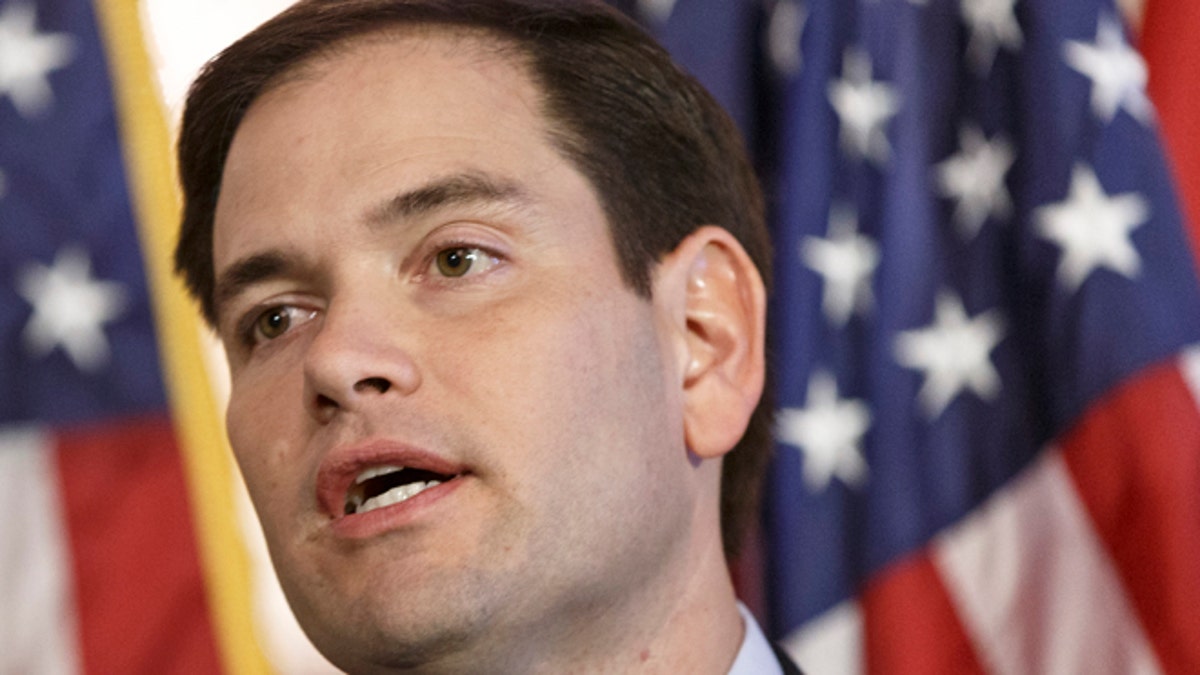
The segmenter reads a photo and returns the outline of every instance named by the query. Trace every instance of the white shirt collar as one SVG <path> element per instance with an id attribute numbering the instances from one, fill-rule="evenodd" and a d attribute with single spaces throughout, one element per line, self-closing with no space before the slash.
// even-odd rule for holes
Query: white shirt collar
<path id="1" fill-rule="evenodd" d="M 783 675 L 782 669 L 769 642 L 766 638 L 754 617 L 744 605 L 739 602 L 738 608 L 743 620 L 745 629 L 743 642 L 731 669 L 728 675 Z"/>

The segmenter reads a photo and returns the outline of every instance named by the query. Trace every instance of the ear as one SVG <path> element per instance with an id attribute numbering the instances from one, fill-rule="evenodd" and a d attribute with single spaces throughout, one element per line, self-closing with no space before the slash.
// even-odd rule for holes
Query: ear
<path id="1" fill-rule="evenodd" d="M 676 336 L 675 347 L 683 396 L 685 440 L 690 451 L 701 459 L 718 458 L 732 449 L 741 438 L 762 393 L 764 377 L 764 348 L 766 300 L 763 280 L 745 250 L 727 230 L 707 225 L 692 233 L 660 263 L 655 276 L 655 298 L 665 306 Z"/>

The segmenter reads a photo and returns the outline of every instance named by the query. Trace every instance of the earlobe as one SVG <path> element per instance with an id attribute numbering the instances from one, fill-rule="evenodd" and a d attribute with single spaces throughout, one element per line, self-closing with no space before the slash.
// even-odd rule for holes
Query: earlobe
<path id="1" fill-rule="evenodd" d="M 724 229 L 708 226 L 696 230 L 675 249 L 668 262 L 674 269 L 675 290 L 682 294 L 681 312 L 677 312 L 682 338 L 679 342 L 686 442 L 692 453 L 703 459 L 719 457 L 733 448 L 740 439 L 761 396 L 764 378 L 765 289 L 761 276 L 741 245 Z"/>

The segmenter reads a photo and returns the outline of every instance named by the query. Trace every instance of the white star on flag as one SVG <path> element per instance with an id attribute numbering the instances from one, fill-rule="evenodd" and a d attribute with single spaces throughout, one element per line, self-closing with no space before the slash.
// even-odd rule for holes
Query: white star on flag
<path id="1" fill-rule="evenodd" d="M 10 2 L 0 13 L 0 96 L 7 95 L 19 113 L 28 120 L 45 111 L 53 101 L 53 94 L 47 78 L 51 71 L 64 67 L 73 59 L 74 42 L 68 33 L 43 34 L 37 33 L 35 7 L 24 2 Z"/>
<path id="2" fill-rule="evenodd" d="M 667 22 L 671 15 L 677 0 L 638 0 L 637 4 L 639 13 L 644 17 L 661 24 Z"/>
<path id="3" fill-rule="evenodd" d="M 1094 44 L 1071 40 L 1064 46 L 1064 57 L 1071 68 L 1089 77 L 1092 81 L 1091 102 L 1094 114 L 1105 123 L 1112 121 L 1118 111 L 1123 108 L 1136 119 L 1144 124 L 1150 123 L 1154 116 L 1153 107 L 1146 94 L 1148 70 L 1140 54 L 1127 43 L 1120 21 L 1111 16 L 1105 15 L 1100 18 Z"/>
<path id="4" fill-rule="evenodd" d="M 840 136 L 844 150 L 855 156 L 867 158 L 881 165 L 890 158 L 891 150 L 884 128 L 899 109 L 899 97 L 894 87 L 884 82 L 872 80 L 872 66 L 868 55 L 860 50 L 847 49 L 844 55 L 842 79 L 829 84 L 828 97 L 840 120 Z"/>
<path id="5" fill-rule="evenodd" d="M 1000 47 L 1015 51 L 1023 46 L 1023 35 L 1014 11 L 1015 0 L 962 0 L 961 9 L 963 21 L 968 27 L 971 34 L 967 49 L 968 55 L 978 74 L 983 75 L 990 71 Z"/>
<path id="6" fill-rule="evenodd" d="M 90 259 L 85 251 L 77 247 L 66 247 L 58 253 L 51 268 L 36 263 L 23 269 L 18 278 L 18 291 L 33 307 L 34 311 L 25 328 L 23 335 L 24 343 L 33 357 L 42 358 L 59 345 L 81 371 L 96 372 L 109 362 L 110 348 L 102 327 L 119 317 L 126 307 L 126 292 L 118 282 L 93 280 Z"/>
<path id="7" fill-rule="evenodd" d="M 786 76 L 791 76 L 799 73 L 802 63 L 801 41 L 808 14 L 797 0 L 779 0 L 772 9 L 768 24 L 766 43 L 770 60 L 778 72 Z"/>
<path id="8" fill-rule="evenodd" d="M 866 481 L 868 469 L 861 450 L 863 438 L 870 426 L 871 416 L 867 405 L 859 400 L 839 399 L 835 379 L 828 372 L 816 371 L 809 378 L 805 409 L 784 408 L 780 411 L 777 420 L 777 436 L 781 442 L 799 448 L 803 453 L 805 481 L 813 492 L 823 490 L 835 476 L 850 487 L 858 487 Z"/>
<path id="9" fill-rule="evenodd" d="M 1061 247 L 1063 255 L 1058 268 L 1059 283 L 1069 292 L 1076 291 L 1097 268 L 1104 267 L 1131 279 L 1137 276 L 1141 267 L 1141 259 L 1131 240 L 1132 232 L 1148 220 L 1150 212 L 1148 201 L 1138 193 L 1126 193 L 1111 197 L 1105 192 L 1093 169 L 1080 163 L 1074 167 L 1068 196 L 1064 201 L 1037 208 L 1034 213 L 1038 234 Z"/>
<path id="10" fill-rule="evenodd" d="M 873 307 L 871 280 L 880 258 L 879 247 L 873 240 L 857 232 L 857 219 L 852 210 L 837 207 L 831 214 L 828 238 L 806 237 L 801 243 L 801 257 L 807 266 L 822 276 L 824 281 L 823 310 L 827 319 L 836 327 L 844 327 L 853 313 L 862 316 Z"/>
<path id="11" fill-rule="evenodd" d="M 977 127 L 967 126 L 960 131 L 960 152 L 938 165 L 938 182 L 943 195 L 957 202 L 954 217 L 961 235 L 968 241 L 976 237 L 989 216 L 999 219 L 1007 218 L 1012 208 L 1010 196 L 1005 183 L 1005 177 L 1015 160 L 1015 151 L 1012 144 L 1000 134 L 988 141 Z"/>
<path id="12" fill-rule="evenodd" d="M 1005 331 L 1004 320 L 999 310 L 993 309 L 969 318 L 958 294 L 943 290 L 937 297 L 933 323 L 926 328 L 901 332 L 894 342 L 894 353 L 898 363 L 906 367 L 922 371 L 926 379 L 919 393 L 919 402 L 930 420 L 938 418 L 953 400 L 968 388 L 986 402 L 993 400 L 1001 389 L 1000 378 L 991 361 L 991 352 L 1003 339 Z"/>

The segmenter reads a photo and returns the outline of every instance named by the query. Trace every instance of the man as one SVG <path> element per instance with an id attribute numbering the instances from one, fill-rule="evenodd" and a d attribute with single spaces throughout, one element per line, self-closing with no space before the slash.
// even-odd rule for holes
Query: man
<path id="1" fill-rule="evenodd" d="M 305 0 L 256 30 L 210 63 L 191 90 L 178 151 L 186 205 L 176 263 L 227 348 L 232 378 L 227 428 L 287 597 L 306 632 L 328 659 L 350 672 L 536 673 L 585 672 L 708 673 L 788 672 L 735 597 L 725 561 L 755 493 L 769 434 L 764 389 L 764 284 L 770 255 L 757 185 L 730 121 L 708 95 L 632 24 L 599 5 L 540 0 Z"/>

